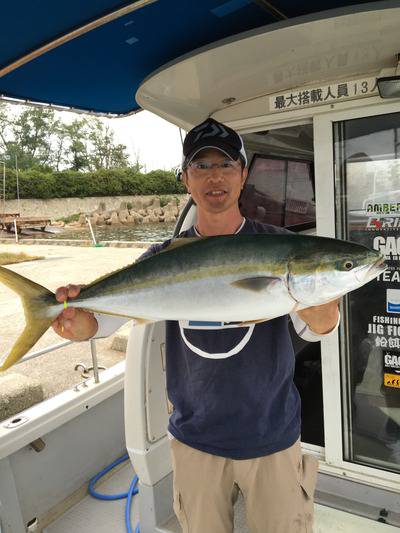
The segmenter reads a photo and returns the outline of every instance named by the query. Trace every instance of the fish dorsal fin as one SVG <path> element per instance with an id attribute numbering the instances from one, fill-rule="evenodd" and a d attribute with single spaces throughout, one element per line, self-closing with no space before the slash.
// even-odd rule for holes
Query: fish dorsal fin
<path id="1" fill-rule="evenodd" d="M 183 238 L 177 238 L 173 239 L 170 243 L 153 254 L 148 255 L 144 257 L 139 257 L 135 262 L 136 264 L 146 260 L 154 256 L 154 255 L 158 255 L 175 249 L 192 243 L 198 241 L 206 239 L 202 237 L 181 237 Z"/>
<path id="2" fill-rule="evenodd" d="M 171 241 L 167 246 L 160 251 L 160 253 L 163 252 L 170 251 L 177 248 L 188 245 L 201 240 L 204 240 L 204 237 L 183 237 L 181 238 L 176 238 Z"/>
<path id="3" fill-rule="evenodd" d="M 231 285 L 235 287 L 256 292 L 260 292 L 277 284 L 281 282 L 281 279 L 277 277 L 261 276 L 253 277 L 246 278 L 232 282 Z"/>

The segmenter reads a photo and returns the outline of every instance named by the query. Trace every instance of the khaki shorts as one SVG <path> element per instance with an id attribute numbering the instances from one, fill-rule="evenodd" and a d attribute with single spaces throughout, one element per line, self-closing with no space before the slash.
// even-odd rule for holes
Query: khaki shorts
<path id="1" fill-rule="evenodd" d="M 247 521 L 251 533 L 312 533 L 314 497 L 318 462 L 313 456 L 302 455 L 299 440 L 288 449 L 260 458 L 244 460 L 234 460 L 205 453 L 190 447 L 174 438 L 171 442 L 171 447 L 174 476 L 174 509 L 184 533 L 233 533 L 233 507 L 240 489 L 244 498 Z"/>

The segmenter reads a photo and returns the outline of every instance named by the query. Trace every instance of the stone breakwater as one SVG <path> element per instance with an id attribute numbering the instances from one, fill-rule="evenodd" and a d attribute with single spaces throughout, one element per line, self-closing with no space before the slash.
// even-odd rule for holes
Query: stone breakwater
<path id="1" fill-rule="evenodd" d="M 101 197 L 71 198 L 50 199 L 46 200 L 34 199 L 21 199 L 18 204 L 17 200 L 7 200 L 5 207 L 5 211 L 9 213 L 14 213 L 19 212 L 21 216 L 32 217 L 44 217 L 56 220 L 63 217 L 67 217 L 79 213 L 90 214 L 98 210 L 101 204 L 104 204 L 105 210 L 111 212 L 120 210 L 121 204 L 125 202 L 127 206 L 132 204 L 133 211 L 148 210 L 152 204 L 155 209 L 165 209 L 160 205 L 168 198 L 172 199 L 176 198 L 180 201 L 177 205 L 180 212 L 188 199 L 188 195 L 169 195 L 168 197 L 158 196 L 123 196 Z M 142 218 L 149 216 L 145 213 Z M 160 203 L 158 207 L 157 198 Z"/>
<path id="2" fill-rule="evenodd" d="M 81 214 L 78 221 L 69 223 L 68 226 L 87 226 L 87 218 L 90 219 L 92 225 L 105 225 L 132 224 L 155 223 L 162 222 L 171 223 L 176 222 L 189 197 L 185 196 L 149 197 L 133 197 L 128 201 L 122 201 L 118 208 L 108 209 L 105 201 L 101 201 L 95 210 Z"/>

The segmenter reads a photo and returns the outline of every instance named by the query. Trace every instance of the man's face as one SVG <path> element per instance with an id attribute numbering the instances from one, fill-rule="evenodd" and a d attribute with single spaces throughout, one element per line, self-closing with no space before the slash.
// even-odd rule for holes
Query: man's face
<path id="1" fill-rule="evenodd" d="M 198 153 L 195 157 L 192 162 L 201 167 L 201 163 L 208 163 L 221 165 L 225 162 L 227 163 L 226 168 L 214 167 L 206 169 L 198 168 L 189 165 L 183 173 L 183 180 L 188 191 L 197 205 L 198 209 L 214 213 L 223 212 L 234 206 L 237 206 L 239 197 L 247 176 L 247 168 L 243 169 L 239 160 L 233 162 L 221 151 L 214 149 L 205 149 Z"/>

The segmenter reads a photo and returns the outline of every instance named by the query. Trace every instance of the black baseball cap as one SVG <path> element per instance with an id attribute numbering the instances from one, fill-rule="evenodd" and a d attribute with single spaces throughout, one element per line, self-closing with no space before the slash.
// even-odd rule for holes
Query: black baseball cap
<path id="1" fill-rule="evenodd" d="M 247 159 L 242 138 L 235 130 L 211 118 L 209 118 L 189 131 L 185 138 L 183 145 L 183 155 L 182 168 L 185 169 L 193 159 L 198 152 L 204 149 L 209 148 L 216 149 L 224 153 L 231 159 L 235 161 L 240 158 L 247 167 Z"/>

